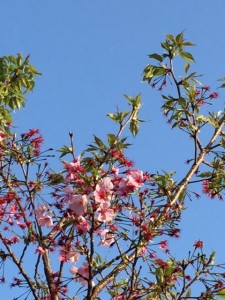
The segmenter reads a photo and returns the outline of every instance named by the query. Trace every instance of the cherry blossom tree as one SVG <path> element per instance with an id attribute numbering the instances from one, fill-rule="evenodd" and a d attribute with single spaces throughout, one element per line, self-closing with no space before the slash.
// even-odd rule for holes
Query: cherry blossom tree
<path id="1" fill-rule="evenodd" d="M 225 178 L 224 153 L 225 142 L 224 121 L 224 111 L 212 112 L 213 104 L 218 97 L 218 93 L 210 90 L 209 86 L 200 83 L 197 73 L 188 71 L 195 58 L 185 49 L 194 45 L 184 39 L 183 32 L 175 36 L 168 34 L 162 45 L 162 53 L 153 53 L 148 57 L 156 63 L 145 66 L 142 80 L 160 92 L 163 101 L 162 110 L 166 120 L 174 130 L 180 130 L 192 141 L 193 150 L 188 161 L 189 169 L 183 178 L 175 181 L 172 172 L 151 174 L 151 170 L 139 170 L 125 154 L 129 144 L 126 136 L 128 130 L 134 136 L 138 134 L 140 122 L 141 96 L 125 96 L 128 103 L 128 110 L 108 114 L 109 118 L 119 126 L 117 132 L 107 134 L 106 139 L 95 136 L 93 141 L 79 156 L 75 152 L 73 133 L 69 132 L 69 145 L 62 146 L 55 154 L 52 149 L 44 150 L 43 139 L 38 129 L 30 129 L 17 137 L 13 126 L 12 111 L 25 105 L 25 94 L 33 90 L 36 76 L 41 74 L 29 63 L 29 57 L 15 56 L 5 56 L 0 59 L 0 227 L 1 283 L 10 285 L 15 291 L 15 299 L 55 300 L 70 299 L 111 299 L 115 300 L 158 299 L 216 299 L 225 297 L 225 264 L 215 264 L 215 251 L 208 256 L 204 253 L 204 241 L 198 240 L 193 242 L 193 247 L 184 259 L 177 260 L 168 246 L 168 239 L 180 237 L 180 220 L 190 198 L 202 196 L 195 191 L 201 186 L 202 192 L 211 198 L 222 199 L 224 191 Z M 61 170 L 56 171 L 51 168 L 51 157 L 58 154 L 61 164 Z M 176 65 L 183 66 L 183 74 L 175 75 Z M 202 136 L 203 131 L 212 132 L 207 141 Z M 10 267 L 13 278 L 9 278 L 7 271 Z M 220 88 L 225 87 L 224 77 Z"/>

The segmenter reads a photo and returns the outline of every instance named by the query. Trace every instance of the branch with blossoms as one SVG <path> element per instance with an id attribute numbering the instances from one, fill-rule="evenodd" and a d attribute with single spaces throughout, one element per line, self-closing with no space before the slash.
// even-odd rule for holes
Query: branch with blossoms
<path id="1" fill-rule="evenodd" d="M 11 113 L 11 109 L 18 109 L 24 105 L 24 94 L 34 87 L 34 77 L 39 74 L 34 67 L 30 65 L 28 58 L 16 57 L 6 57 L 0 61 L 6 68 L 0 68 L 5 71 L 0 87 L 0 95 L 5 116 L 1 124 L 0 141 L 0 235 L 1 247 L 0 251 L 1 283 L 9 282 L 21 299 L 58 300 L 84 299 L 88 300 L 101 299 L 126 300 L 143 299 L 215 299 L 224 295 L 224 264 L 215 264 L 215 251 L 208 255 L 204 254 L 204 243 L 200 240 L 193 242 L 193 248 L 184 259 L 177 260 L 169 247 L 170 239 L 181 237 L 179 225 L 190 195 L 199 196 L 194 189 L 197 184 L 201 184 L 204 193 L 211 197 L 221 199 L 224 192 L 224 113 L 205 113 L 206 107 L 211 106 L 218 97 L 217 92 L 210 92 L 210 87 L 201 85 L 195 72 L 189 72 L 193 58 L 192 54 L 184 50 L 194 44 L 185 41 L 182 33 L 176 36 L 168 35 L 162 44 L 163 54 L 154 53 L 148 56 L 158 62 L 154 65 L 145 66 L 143 79 L 162 94 L 170 81 L 169 92 L 174 95 L 162 95 L 163 101 L 162 110 L 172 129 L 179 129 L 193 141 L 193 150 L 188 161 L 190 166 L 183 178 L 176 182 L 173 177 L 173 171 L 153 174 L 139 170 L 125 155 L 126 150 L 130 145 L 124 135 L 127 127 L 134 137 L 138 133 L 140 124 L 139 111 L 141 107 L 141 97 L 124 96 L 128 102 L 128 110 L 108 114 L 109 118 L 118 125 L 117 133 L 108 133 L 105 140 L 95 136 L 92 144 L 77 157 L 72 133 L 70 132 L 70 144 L 59 149 L 62 170 L 53 171 L 50 166 L 53 148 L 42 152 L 43 139 L 38 129 L 32 129 L 18 136 L 13 132 Z M 177 56 L 185 61 L 183 77 L 176 77 L 175 70 Z M 11 280 L 4 270 L 5 264 L 12 268 L 15 277 Z M 209 128 L 213 129 L 212 135 L 206 138 L 203 133 Z M 16 90 L 17 98 L 13 96 Z"/>

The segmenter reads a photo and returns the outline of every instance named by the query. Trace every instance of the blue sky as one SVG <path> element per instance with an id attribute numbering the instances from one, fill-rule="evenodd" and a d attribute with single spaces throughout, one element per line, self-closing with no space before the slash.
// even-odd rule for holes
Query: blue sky
<path id="1" fill-rule="evenodd" d="M 185 166 L 184 161 L 189 157 L 190 141 L 175 131 L 171 131 L 160 113 L 161 100 L 160 95 L 141 82 L 143 67 L 148 64 L 147 54 L 160 51 L 160 44 L 166 33 L 177 34 L 183 30 L 187 39 L 194 42 L 198 45 L 192 50 L 197 62 L 193 69 L 204 75 L 202 82 L 215 88 L 218 84 L 217 79 L 225 75 L 224 37 L 225 5 L 224 0 L 155 1 L 147 0 L 115 0 L 111 1 L 101 0 L 67 0 L 63 1 L 43 0 L 36 1 L 32 0 L 2 0 L 1 5 L 1 39 L 0 56 L 14 54 L 19 52 L 31 55 L 31 62 L 44 75 L 37 80 L 35 91 L 29 95 L 26 108 L 15 116 L 16 124 L 21 132 L 31 128 L 40 128 L 45 140 L 45 147 L 59 148 L 68 142 L 68 131 L 74 131 L 76 152 L 80 153 L 92 140 L 92 134 L 102 137 L 115 129 L 111 121 L 105 117 L 107 113 L 114 111 L 116 106 L 125 108 L 124 93 L 133 96 L 141 92 L 143 101 L 142 119 L 146 120 L 137 138 L 129 140 L 134 144 L 128 155 L 136 162 L 136 166 L 154 173 L 157 170 L 175 170 L 178 177 L 183 174 Z M 178 255 L 185 254 L 197 239 L 202 238 L 205 242 L 209 251 L 216 249 L 218 253 L 218 259 L 225 261 L 224 203 L 204 197 L 188 204 L 189 210 L 185 212 L 182 224 L 184 236 L 181 240 L 176 242 Z M 222 90 L 220 104 L 224 105 Z"/>

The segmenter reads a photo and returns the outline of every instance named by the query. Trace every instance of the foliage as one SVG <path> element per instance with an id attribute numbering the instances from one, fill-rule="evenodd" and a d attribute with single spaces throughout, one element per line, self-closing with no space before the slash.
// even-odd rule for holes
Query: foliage
<path id="1" fill-rule="evenodd" d="M 128 110 L 108 114 L 109 118 L 118 125 L 118 132 L 107 134 L 106 141 L 94 135 L 94 140 L 78 157 L 74 152 L 73 133 L 69 132 L 70 144 L 62 146 L 59 150 L 62 167 L 61 171 L 53 171 L 47 163 L 53 150 L 41 151 L 43 140 L 38 129 L 31 129 L 17 138 L 11 123 L 11 111 L 25 105 L 24 94 L 33 89 L 35 76 L 40 74 L 29 62 L 29 56 L 24 61 L 21 55 L 0 58 L 0 114 L 1 118 L 0 145 L 0 198 L 1 282 L 5 283 L 7 275 L 4 266 L 8 265 L 16 275 L 9 283 L 18 295 L 15 299 L 55 300 L 64 299 L 110 299 L 117 300 L 140 299 L 144 300 L 165 299 L 211 299 L 224 298 L 225 272 L 223 264 L 216 264 L 214 250 L 208 257 L 204 252 L 204 243 L 200 240 L 196 241 L 185 259 L 177 260 L 168 248 L 168 238 L 179 238 L 180 234 L 179 224 L 188 199 L 193 196 L 201 197 L 193 189 L 196 183 L 202 185 L 203 192 L 212 198 L 222 199 L 225 178 L 224 163 L 224 112 L 215 112 L 204 113 L 207 106 L 211 106 L 218 96 L 218 92 L 211 92 L 209 87 L 201 84 L 195 72 L 190 73 L 190 64 L 195 61 L 192 54 L 185 49 L 194 45 L 184 39 L 183 32 L 175 36 L 168 34 L 162 45 L 163 54 L 153 53 L 148 56 L 156 62 L 144 67 L 143 80 L 161 93 L 165 89 L 168 82 L 174 87 L 173 95 L 163 94 L 162 110 L 171 127 L 182 131 L 193 142 L 193 153 L 190 154 L 189 169 L 185 176 L 178 182 L 173 179 L 174 172 L 152 174 L 137 169 L 125 155 L 125 151 L 130 145 L 123 133 L 127 127 L 134 137 L 139 132 L 141 101 L 141 96 L 124 96 L 128 102 Z M 184 75 L 176 78 L 174 66 L 178 57 L 183 64 Z M 204 131 L 213 132 L 206 142 L 201 136 Z"/>

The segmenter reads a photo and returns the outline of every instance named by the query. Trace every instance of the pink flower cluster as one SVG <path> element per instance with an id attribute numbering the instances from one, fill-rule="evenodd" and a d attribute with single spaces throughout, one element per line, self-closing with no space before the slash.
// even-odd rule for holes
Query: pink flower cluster
<path id="1" fill-rule="evenodd" d="M 66 197 L 64 201 L 64 204 L 68 204 L 70 209 L 77 215 L 83 215 L 86 213 L 87 209 L 87 204 L 88 200 L 87 195 L 84 195 L 76 194 L 74 190 L 70 187 L 67 187 L 63 190 L 65 191 Z"/>
<path id="2" fill-rule="evenodd" d="M 21 134 L 21 136 L 22 140 L 28 142 L 33 148 L 33 153 L 36 157 L 37 156 L 40 154 L 40 149 L 43 142 L 43 139 L 41 135 L 40 134 L 39 129 L 31 129 L 26 133 Z"/>
<path id="3" fill-rule="evenodd" d="M 105 177 L 97 184 L 94 193 L 94 199 L 98 206 L 97 211 L 99 214 L 97 218 L 98 221 L 103 222 L 108 222 L 112 220 L 115 214 L 113 209 L 109 207 L 112 205 L 111 204 L 111 200 L 113 192 L 113 184 L 110 178 L 109 177 Z"/>
<path id="4" fill-rule="evenodd" d="M 90 229 L 93 228 L 93 233 L 99 237 L 100 241 L 99 245 L 104 246 L 112 246 L 116 240 L 116 235 L 118 228 L 114 225 L 113 221 L 117 214 L 122 208 L 121 204 L 118 201 L 124 197 L 128 197 L 133 193 L 137 191 L 142 187 L 145 180 L 143 172 L 132 168 L 132 164 L 124 158 L 123 153 L 113 151 L 112 156 L 118 156 L 118 160 L 124 163 L 127 169 L 120 176 L 118 167 L 114 166 L 107 172 L 103 170 L 98 181 L 90 181 L 86 170 L 81 164 L 81 160 L 80 156 L 71 163 L 64 162 L 64 166 L 66 172 L 64 184 L 60 189 L 56 189 L 53 196 L 56 200 L 55 206 L 64 216 L 65 220 L 69 219 L 70 221 L 68 226 L 72 226 L 74 234 L 77 238 L 76 243 L 69 240 L 64 239 L 63 233 L 61 240 L 56 244 L 59 248 L 59 261 L 64 262 L 69 262 L 75 264 L 79 262 L 83 263 L 81 267 L 74 265 L 70 268 L 70 272 L 74 275 L 74 280 L 83 284 L 87 284 L 89 276 L 89 267 L 86 263 L 82 261 L 82 256 L 83 250 L 81 245 L 82 237 L 86 239 L 85 235 L 90 233 Z M 53 227 L 53 222 L 54 214 L 50 211 L 48 206 L 44 205 L 39 205 L 33 211 L 40 226 L 45 226 L 49 228 Z M 43 255 L 45 250 L 40 245 L 35 252 Z M 62 234 L 67 228 L 59 225 L 63 227 Z"/>
<path id="5" fill-rule="evenodd" d="M 133 193 L 142 187 L 144 178 L 143 176 L 143 172 L 135 169 L 134 169 L 126 171 L 127 175 L 126 177 L 121 177 L 116 187 L 116 189 L 115 194 L 119 197 L 128 197 L 129 195 L 129 194 Z"/>

